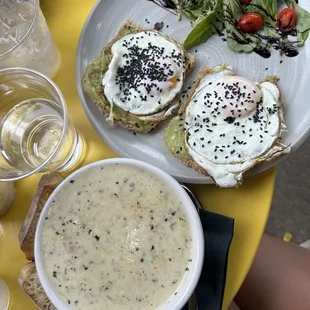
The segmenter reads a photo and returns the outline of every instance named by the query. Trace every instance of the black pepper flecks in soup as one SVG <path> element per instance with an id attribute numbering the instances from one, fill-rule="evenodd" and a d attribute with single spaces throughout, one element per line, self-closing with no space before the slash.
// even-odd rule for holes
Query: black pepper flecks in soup
<path id="1" fill-rule="evenodd" d="M 166 302 L 177 290 L 190 267 L 191 257 L 191 230 L 181 203 L 175 193 L 170 190 L 168 186 L 150 173 L 134 167 L 119 164 L 95 168 L 82 173 L 65 185 L 55 198 L 44 223 L 42 245 L 43 245 L 45 265 L 49 276 L 66 302 L 74 309 L 107 309 L 111 310 L 116 309 L 155 309 Z"/>

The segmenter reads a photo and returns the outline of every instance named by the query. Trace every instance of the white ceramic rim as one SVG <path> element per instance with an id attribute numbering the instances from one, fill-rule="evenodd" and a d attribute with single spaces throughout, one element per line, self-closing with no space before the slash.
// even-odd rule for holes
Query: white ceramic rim
<path id="1" fill-rule="evenodd" d="M 0 177 L 0 181 L 6 182 L 7 181 L 16 181 L 29 176 L 38 172 L 54 158 L 59 150 L 62 144 L 67 131 L 68 126 L 69 122 L 68 113 L 67 109 L 66 102 L 62 93 L 58 86 L 49 78 L 43 74 L 35 70 L 23 67 L 10 67 L 8 68 L 0 69 L 0 75 L 5 73 L 10 74 L 18 73 L 18 71 L 35 76 L 37 76 L 46 81 L 55 91 L 59 97 L 59 102 L 58 102 L 61 106 L 62 110 L 63 122 L 63 126 L 60 138 L 57 144 L 54 149 L 50 155 L 41 165 L 36 168 L 25 173 L 23 173 L 18 176 L 4 179 Z"/>
<path id="2" fill-rule="evenodd" d="M 35 9 L 34 13 L 33 18 L 30 25 L 28 29 L 21 39 L 10 48 L 1 54 L 0 53 L 0 58 L 3 56 L 7 55 L 9 53 L 19 46 L 28 36 L 31 31 L 32 30 L 37 18 L 38 12 L 38 11 L 40 8 L 40 1 L 38 0 L 34 0 L 35 2 L 34 7 L 35 5 Z"/>
<path id="3" fill-rule="evenodd" d="M 41 236 L 45 218 L 49 210 L 52 201 L 61 190 L 71 179 L 88 170 L 98 166 L 121 164 L 142 168 L 155 175 L 172 188 L 182 202 L 188 219 L 191 225 L 191 232 L 193 246 L 192 253 L 192 261 L 187 275 L 179 287 L 177 295 L 173 295 L 165 304 L 161 306 L 158 310 L 180 310 L 190 298 L 196 287 L 202 270 L 204 258 L 204 236 L 200 218 L 192 201 L 185 191 L 175 179 L 160 169 L 147 163 L 133 159 L 121 158 L 114 158 L 99 161 L 86 165 L 73 173 L 64 180 L 54 191 L 47 201 L 41 213 L 37 226 L 35 237 L 34 251 L 37 271 L 41 284 L 47 295 L 55 307 L 59 310 L 67 310 L 72 309 L 63 299 L 49 279 L 45 271 L 42 252 Z"/>

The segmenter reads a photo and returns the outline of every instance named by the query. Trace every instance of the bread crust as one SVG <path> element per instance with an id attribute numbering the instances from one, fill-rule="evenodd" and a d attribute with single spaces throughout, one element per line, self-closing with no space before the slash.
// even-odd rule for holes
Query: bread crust
<path id="1" fill-rule="evenodd" d="M 57 310 L 52 304 L 46 294 L 41 285 L 37 272 L 36 267 L 34 262 L 30 262 L 22 268 L 20 275 L 18 279 L 18 282 L 23 290 L 32 300 L 36 304 L 39 309 L 44 310 Z"/>
<path id="2" fill-rule="evenodd" d="M 52 173 L 44 175 L 41 178 L 34 196 L 26 218 L 21 229 L 19 233 L 19 241 L 21 250 L 25 253 L 27 260 L 32 261 L 34 260 L 34 242 L 36 227 L 42 210 L 47 200 L 56 187 L 61 183 L 64 178 L 57 172 L 52 172 Z"/>

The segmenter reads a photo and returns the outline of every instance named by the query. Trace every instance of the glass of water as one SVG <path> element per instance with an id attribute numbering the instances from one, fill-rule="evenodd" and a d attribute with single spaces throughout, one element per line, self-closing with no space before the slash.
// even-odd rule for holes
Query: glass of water
<path id="1" fill-rule="evenodd" d="M 0 181 L 17 180 L 38 172 L 52 171 L 57 170 L 59 171 L 68 170 L 74 167 L 82 156 L 83 150 L 83 140 L 73 125 L 69 122 L 66 104 L 63 96 L 56 84 L 47 77 L 36 71 L 29 69 L 16 67 L 12 68 L 0 69 Z"/>
<path id="2" fill-rule="evenodd" d="M 18 66 L 27 67 L 41 72 L 49 77 L 53 77 L 57 72 L 60 66 L 60 54 L 52 38 L 48 27 L 39 5 L 39 0 L 0 0 L 0 68 Z"/>

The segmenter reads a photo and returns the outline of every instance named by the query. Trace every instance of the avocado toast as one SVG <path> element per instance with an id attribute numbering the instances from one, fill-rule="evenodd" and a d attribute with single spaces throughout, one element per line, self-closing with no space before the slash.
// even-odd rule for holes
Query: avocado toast
<path id="1" fill-rule="evenodd" d="M 284 103 L 276 86 L 278 78 L 274 76 L 267 77 L 263 83 L 257 84 L 245 78 L 236 76 L 229 66 L 221 65 L 213 68 L 206 67 L 202 69 L 196 80 L 191 92 L 181 106 L 177 116 L 171 120 L 165 132 L 164 140 L 167 148 L 171 154 L 186 165 L 193 168 L 198 172 L 212 178 L 219 187 L 237 187 L 242 181 L 243 173 L 260 162 L 269 160 L 291 149 L 281 143 L 281 135 L 286 128 L 284 123 L 283 112 Z"/>
<path id="2" fill-rule="evenodd" d="M 112 48 L 114 43 L 127 36 L 128 35 L 141 33 L 142 34 L 146 31 L 134 22 L 129 20 L 124 23 L 120 29 L 116 37 L 103 48 L 99 56 L 92 61 L 88 66 L 84 74 L 83 85 L 84 89 L 89 95 L 92 100 L 104 115 L 106 119 L 111 125 L 115 124 L 128 130 L 139 132 L 146 133 L 153 129 L 161 122 L 177 112 L 180 102 L 180 93 L 182 92 L 182 88 L 169 103 L 170 104 L 164 106 L 162 110 L 146 115 L 140 115 L 131 113 L 125 110 L 117 104 L 111 104 L 104 91 L 103 80 L 108 70 L 113 57 Z M 195 61 L 194 57 L 185 51 L 181 45 L 164 34 L 159 34 L 164 37 L 169 41 L 175 44 L 183 51 L 184 67 L 184 79 L 186 78 L 195 66 Z"/>

